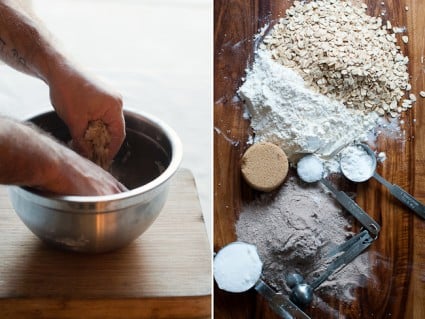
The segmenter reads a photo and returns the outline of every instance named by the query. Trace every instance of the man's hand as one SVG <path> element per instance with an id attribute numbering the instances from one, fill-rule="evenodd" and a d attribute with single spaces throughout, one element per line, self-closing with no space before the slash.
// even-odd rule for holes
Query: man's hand
<path id="1" fill-rule="evenodd" d="M 44 134 L 33 128 L 6 118 L 0 118 L 0 152 L 1 156 L 0 167 L 0 184 L 10 184 L 28 186 L 64 195 L 105 195 L 119 193 L 126 190 L 124 186 L 108 173 L 98 166 Z"/>
<path id="2" fill-rule="evenodd" d="M 63 148 L 60 152 L 63 160 L 58 162 L 56 167 L 48 171 L 44 180 L 39 181 L 40 185 L 36 185 L 37 187 L 57 194 L 89 196 L 108 195 L 122 192 L 127 190 L 126 187 L 119 182 L 111 175 L 100 167 L 70 150 Z"/>
<path id="3" fill-rule="evenodd" d="M 67 125 L 70 130 L 73 141 L 73 146 L 76 151 L 86 157 L 91 154 L 90 145 L 84 139 L 84 135 L 90 121 L 101 120 L 105 123 L 111 137 L 111 142 L 109 146 L 109 160 L 112 160 L 118 151 L 125 137 L 125 127 L 122 109 L 122 103 L 121 96 L 101 83 L 83 74 L 75 69 L 62 65 L 60 69 L 55 71 L 49 79 L 50 95 L 51 101 L 57 113 Z"/>

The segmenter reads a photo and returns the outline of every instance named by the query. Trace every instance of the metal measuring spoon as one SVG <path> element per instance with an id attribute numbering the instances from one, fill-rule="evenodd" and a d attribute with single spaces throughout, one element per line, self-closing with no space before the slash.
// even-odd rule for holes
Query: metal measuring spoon
<path id="1" fill-rule="evenodd" d="M 339 269 L 343 268 L 363 252 L 367 248 L 369 247 L 374 240 L 370 235 L 368 231 L 364 230 L 341 245 L 336 252 L 336 254 L 343 252 L 343 254 L 338 256 L 327 268 L 320 276 L 310 283 L 305 283 L 303 277 L 298 274 L 290 274 L 287 278 L 287 284 L 292 290 L 291 297 L 290 297 L 293 302 L 302 307 L 307 305 L 313 300 L 313 292 L 332 274 Z"/>
<path id="2" fill-rule="evenodd" d="M 244 283 L 240 288 L 242 289 L 235 290 L 231 287 L 218 283 L 222 280 L 217 277 L 216 267 L 222 258 L 232 258 L 230 270 L 226 267 L 222 268 L 219 274 L 221 278 L 227 278 L 236 276 L 238 280 L 244 281 L 245 277 L 244 272 L 246 269 L 246 264 L 240 263 L 241 258 L 246 262 L 251 262 L 243 256 L 236 256 L 234 253 L 234 248 L 247 246 L 255 246 L 242 242 L 232 242 L 221 249 L 215 256 L 213 264 L 214 266 L 214 277 L 219 287 L 223 290 L 230 292 L 244 292 L 254 287 L 254 289 L 262 295 L 268 302 L 273 311 L 284 319 L 312 319 L 307 315 L 295 304 L 290 300 L 288 296 L 276 292 L 260 278 L 261 274 L 261 269 L 250 278 L 249 283 Z M 251 255 L 249 259 L 256 260 L 260 260 L 258 253 L 254 249 L 250 249 L 249 255 Z M 223 271 L 227 273 L 220 273 Z"/>
<path id="3" fill-rule="evenodd" d="M 418 215 L 425 220 L 425 206 L 421 203 L 415 198 L 396 184 L 392 184 L 389 182 L 376 172 L 376 168 L 377 162 L 376 157 L 374 153 L 367 145 L 363 144 L 356 144 L 362 147 L 370 157 L 372 161 L 371 167 L 370 174 L 364 178 L 360 180 L 352 179 L 352 176 L 350 176 L 350 172 L 345 169 L 343 163 L 349 156 L 347 155 L 341 157 L 340 162 L 341 166 L 341 170 L 345 177 L 350 180 L 354 182 L 363 182 L 373 177 L 388 189 L 392 195 L 412 210 Z"/>
<path id="4" fill-rule="evenodd" d="M 299 307 L 286 296 L 282 294 L 276 292 L 268 285 L 260 279 L 255 286 L 256 291 L 258 292 L 268 301 L 271 308 L 275 313 L 279 315 L 284 319 L 311 319 L 308 315 L 303 312 Z"/>
<path id="5" fill-rule="evenodd" d="M 381 226 L 373 219 L 352 199 L 348 196 L 345 192 L 337 190 L 331 182 L 323 177 L 324 172 L 322 160 L 311 154 L 307 155 L 300 160 L 297 165 L 297 172 L 299 176 L 303 181 L 308 183 L 319 182 L 326 186 L 334 195 L 336 200 L 352 215 L 371 233 L 376 237 L 378 236 Z M 321 167 L 321 173 L 315 174 L 309 174 L 307 177 L 302 171 L 305 162 L 317 168 Z M 314 176 L 314 178 L 309 178 Z M 305 161 L 304 163 L 301 161 Z"/>

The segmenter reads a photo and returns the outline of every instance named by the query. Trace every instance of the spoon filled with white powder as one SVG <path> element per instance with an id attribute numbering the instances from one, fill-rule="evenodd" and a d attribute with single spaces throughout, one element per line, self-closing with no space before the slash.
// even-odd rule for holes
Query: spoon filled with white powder
<path id="1" fill-rule="evenodd" d="M 366 144 L 357 144 L 359 145 L 350 146 L 343 150 L 340 161 L 341 170 L 345 177 L 354 182 L 363 182 L 373 177 L 388 189 L 391 194 L 416 213 L 422 218 L 425 219 L 425 206 L 421 203 L 418 200 L 398 186 L 389 182 L 376 172 L 376 158 L 374 153 Z"/>
<path id="2" fill-rule="evenodd" d="M 362 182 L 366 181 L 372 177 L 375 171 L 376 167 L 376 159 L 374 155 L 370 153 L 364 144 L 359 144 L 357 145 L 349 146 L 342 151 L 340 162 L 340 166 L 341 170 L 345 177 L 354 182 Z"/>
<path id="3" fill-rule="evenodd" d="M 229 292 L 237 293 L 246 291 L 253 287 L 260 278 L 262 270 L 262 263 L 260 259 L 255 246 L 253 245 L 242 242 L 233 242 L 222 248 L 217 254 L 214 259 L 214 277 L 219 288 Z"/>
<path id="4" fill-rule="evenodd" d="M 324 169 L 322 161 L 317 157 L 313 155 L 307 155 L 298 161 L 297 166 L 297 173 L 302 180 L 307 183 L 312 183 L 321 180 L 324 174 Z"/>
<path id="5" fill-rule="evenodd" d="M 213 264 L 215 281 L 220 289 L 230 292 L 238 293 L 247 291 L 254 287 L 256 291 L 260 293 L 270 304 L 271 308 L 283 319 L 292 319 L 296 318 L 305 319 L 311 319 L 307 315 L 292 302 L 288 297 L 276 292 L 260 278 L 262 273 L 262 262 L 258 254 L 256 246 L 243 242 L 232 242 L 221 249 L 214 258 Z"/>
<path id="6" fill-rule="evenodd" d="M 319 181 L 329 189 L 334 195 L 336 200 L 351 214 L 370 232 L 374 235 L 377 236 L 380 230 L 380 225 L 374 220 L 352 199 L 344 192 L 337 190 L 331 182 L 324 177 L 323 161 L 311 153 L 301 158 L 297 164 L 297 171 L 298 175 L 304 182 L 309 183 L 317 182 Z"/>

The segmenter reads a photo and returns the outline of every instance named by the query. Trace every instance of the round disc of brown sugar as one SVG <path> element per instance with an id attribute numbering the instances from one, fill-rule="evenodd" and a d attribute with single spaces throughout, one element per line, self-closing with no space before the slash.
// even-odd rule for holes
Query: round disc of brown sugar
<path id="1" fill-rule="evenodd" d="M 261 142 L 253 145 L 246 151 L 242 158 L 241 167 L 242 174 L 247 183 L 253 188 L 262 191 L 268 192 L 277 188 L 284 180 L 288 172 L 288 160 L 286 155 L 281 148 L 274 144 L 266 142 Z"/>

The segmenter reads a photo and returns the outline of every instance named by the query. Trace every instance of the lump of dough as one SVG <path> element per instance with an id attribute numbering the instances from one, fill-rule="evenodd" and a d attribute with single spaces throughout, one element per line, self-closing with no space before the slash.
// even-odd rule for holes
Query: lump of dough
<path id="1" fill-rule="evenodd" d="M 90 121 L 87 129 L 85 133 L 84 138 L 85 142 L 90 145 L 91 153 L 87 155 L 89 155 L 89 159 L 106 170 L 108 170 L 110 163 L 108 158 L 109 150 L 109 145 L 111 138 L 109 133 L 105 124 L 102 120 L 96 120 L 94 121 Z"/>

